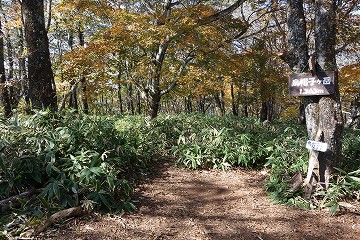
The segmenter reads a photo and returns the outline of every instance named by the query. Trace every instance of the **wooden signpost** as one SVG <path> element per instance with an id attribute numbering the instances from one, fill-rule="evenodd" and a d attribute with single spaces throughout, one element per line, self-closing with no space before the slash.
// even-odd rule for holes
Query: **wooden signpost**
<path id="1" fill-rule="evenodd" d="M 317 72 L 314 74 L 311 72 L 297 74 L 293 74 L 289 76 L 289 92 L 291 96 L 307 96 L 330 95 L 334 93 L 335 71 L 327 71 L 325 72 Z M 306 146 L 309 150 L 325 152 L 327 150 L 327 144 L 325 143 L 309 140 L 308 139 Z"/>
<path id="2" fill-rule="evenodd" d="M 335 71 L 328 71 L 326 72 L 316 72 L 314 75 L 310 72 L 307 73 L 293 74 L 289 76 L 289 92 L 291 96 L 309 96 L 326 95 L 330 95 L 334 93 L 334 85 Z"/>

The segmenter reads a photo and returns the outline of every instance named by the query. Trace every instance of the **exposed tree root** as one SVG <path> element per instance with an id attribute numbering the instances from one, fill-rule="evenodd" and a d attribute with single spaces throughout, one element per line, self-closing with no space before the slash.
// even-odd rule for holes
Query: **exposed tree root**
<path id="1" fill-rule="evenodd" d="M 38 226 L 37 227 L 34 232 L 33 235 L 36 235 L 44 231 L 53 224 L 64 219 L 66 219 L 72 217 L 77 217 L 83 215 L 84 212 L 83 211 L 80 205 L 79 207 L 68 208 L 70 209 L 65 209 L 55 213 L 48 218 L 44 223 Z"/>

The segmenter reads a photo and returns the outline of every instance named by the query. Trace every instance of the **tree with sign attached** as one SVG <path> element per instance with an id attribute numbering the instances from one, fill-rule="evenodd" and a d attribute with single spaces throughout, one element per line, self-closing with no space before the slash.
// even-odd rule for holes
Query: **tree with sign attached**
<path id="1" fill-rule="evenodd" d="M 306 123 L 309 139 L 307 146 L 309 149 L 309 158 L 308 173 L 304 183 L 306 196 L 310 197 L 311 193 L 318 187 L 326 189 L 329 185 L 330 178 L 334 167 L 339 165 L 341 161 L 341 142 L 343 131 L 343 120 L 342 116 L 337 75 L 336 56 L 335 48 L 336 42 L 336 1 L 332 0 L 314 0 L 314 7 L 315 13 L 314 20 L 315 24 L 314 31 L 315 50 L 314 54 L 310 57 L 306 32 L 306 24 L 302 0 L 289 0 L 287 6 L 288 44 L 288 51 L 281 56 L 289 65 L 296 75 L 289 78 L 290 92 L 294 90 L 294 95 L 303 96 L 303 101 L 305 104 L 305 111 Z"/>

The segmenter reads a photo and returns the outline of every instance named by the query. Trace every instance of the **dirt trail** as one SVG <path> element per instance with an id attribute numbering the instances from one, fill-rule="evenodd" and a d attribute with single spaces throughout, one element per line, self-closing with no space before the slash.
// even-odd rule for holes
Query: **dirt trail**
<path id="1" fill-rule="evenodd" d="M 266 177 L 257 171 L 232 170 L 225 172 L 212 170 L 192 171 L 167 165 L 158 176 L 138 187 L 137 192 L 141 206 L 135 214 L 120 216 L 109 215 L 100 217 L 95 220 L 75 219 L 60 227 L 54 232 L 47 232 L 47 240 L 51 236 L 55 239 L 77 239 L 81 240 L 104 239 L 150 239 L 154 240 L 167 239 L 205 240 L 244 239 L 250 240 L 313 239 L 360 239 L 360 215 L 348 213 L 333 217 L 328 217 L 326 212 L 308 211 L 273 204 L 267 197 L 262 184 Z"/>

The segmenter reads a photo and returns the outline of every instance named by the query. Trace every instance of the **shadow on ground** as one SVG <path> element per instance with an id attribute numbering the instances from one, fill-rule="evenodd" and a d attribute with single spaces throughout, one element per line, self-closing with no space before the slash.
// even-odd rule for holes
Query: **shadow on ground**
<path id="1" fill-rule="evenodd" d="M 162 164 L 158 171 L 140 184 L 136 191 L 136 197 L 138 201 L 138 211 L 133 214 L 121 216 L 110 215 L 102 217 L 97 221 L 87 222 L 80 222 L 58 232 L 56 239 L 173 239 L 219 240 L 230 239 L 262 240 L 303 239 L 357 239 L 360 235 L 360 216 L 348 214 L 331 218 L 323 212 L 302 210 L 274 204 L 266 197 L 265 190 L 263 186 L 264 176 L 259 172 L 253 171 L 233 170 L 225 172 L 212 170 L 208 171 L 202 170 L 191 171 L 183 168 L 177 168 L 169 164 Z"/>

